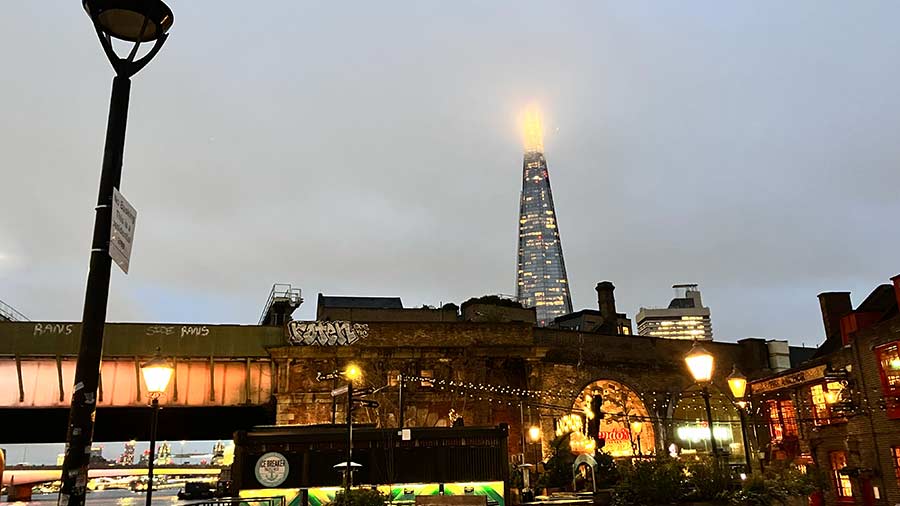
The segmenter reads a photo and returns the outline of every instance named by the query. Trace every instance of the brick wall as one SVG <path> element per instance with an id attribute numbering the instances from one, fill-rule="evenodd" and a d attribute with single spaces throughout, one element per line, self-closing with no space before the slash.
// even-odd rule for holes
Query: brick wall
<path id="1" fill-rule="evenodd" d="M 682 360 L 692 343 L 639 336 L 608 336 L 555 329 L 537 329 L 526 323 L 426 322 L 371 322 L 367 338 L 347 347 L 296 346 L 271 348 L 269 352 L 276 364 L 277 420 L 279 424 L 330 423 L 332 411 L 331 381 L 316 382 L 316 373 L 342 369 L 351 361 L 361 367 L 364 376 L 357 386 L 383 387 L 398 373 L 416 377 L 426 371 L 436 379 L 433 386 L 427 387 L 414 380 L 404 384 L 405 426 L 449 425 L 448 414 L 451 408 L 464 417 L 467 426 L 492 426 L 503 422 L 510 426 L 509 450 L 513 454 L 521 453 L 523 435 L 530 424 L 541 425 L 545 450 L 554 433 L 553 420 L 565 412 L 545 407 L 518 407 L 522 397 L 483 390 L 461 389 L 448 382 L 560 392 L 566 394 L 529 400 L 570 409 L 578 392 L 594 381 L 603 379 L 620 382 L 638 394 L 652 415 L 665 419 L 672 416 L 672 398 L 693 384 Z M 765 343 L 761 340 L 747 340 L 739 344 L 703 343 L 717 358 L 715 384 L 721 391 L 728 392 L 725 379 L 734 363 L 751 378 L 768 374 Z M 354 414 L 355 422 L 398 427 L 399 387 L 390 386 L 369 398 L 379 401 L 379 409 L 359 409 Z M 662 420 L 655 428 L 659 450 L 671 439 Z M 335 410 L 337 423 L 345 421 L 345 397 L 339 397 Z"/>

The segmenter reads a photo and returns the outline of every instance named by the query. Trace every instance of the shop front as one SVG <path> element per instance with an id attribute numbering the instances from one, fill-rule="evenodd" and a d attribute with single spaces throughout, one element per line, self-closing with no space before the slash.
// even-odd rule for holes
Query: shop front
<path id="1" fill-rule="evenodd" d="M 601 451 L 615 457 L 634 457 L 654 454 L 656 441 L 654 425 L 649 413 L 639 396 L 627 386 L 613 380 L 597 380 L 586 386 L 577 397 L 572 408 L 573 413 L 563 424 L 557 423 L 557 434 L 570 433 L 571 449 L 577 454 L 593 454 L 599 443 Z"/>
<path id="2" fill-rule="evenodd" d="M 413 504 L 417 496 L 442 495 L 484 495 L 488 506 L 505 506 L 509 491 L 505 489 L 509 471 L 507 451 L 508 427 L 501 425 L 497 427 L 418 428 L 408 429 L 378 429 L 370 427 L 353 427 L 353 482 L 357 488 L 377 489 L 397 504 Z M 344 426 L 285 426 L 260 428 L 235 434 L 235 458 L 232 470 L 233 494 L 243 498 L 284 497 L 286 506 L 321 506 L 333 501 L 336 493 L 342 489 L 342 474 L 334 467 L 346 461 L 347 430 Z"/>
<path id="3" fill-rule="evenodd" d="M 672 442 L 668 448 L 669 454 L 682 456 L 699 455 L 713 455 L 713 443 L 721 456 L 725 457 L 729 463 L 737 465 L 745 462 L 745 449 L 743 443 L 740 415 L 729 397 L 714 387 L 710 389 L 710 402 L 713 426 L 712 435 L 714 442 L 710 438 L 709 423 L 701 393 L 698 387 L 694 386 L 681 393 L 680 400 L 676 405 L 670 422 Z"/>

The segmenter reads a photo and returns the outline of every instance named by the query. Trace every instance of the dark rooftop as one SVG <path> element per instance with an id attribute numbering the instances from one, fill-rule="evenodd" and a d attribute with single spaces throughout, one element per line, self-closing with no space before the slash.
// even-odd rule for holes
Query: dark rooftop
<path id="1" fill-rule="evenodd" d="M 695 303 L 694 299 L 688 298 L 673 298 L 669 304 L 668 309 L 682 309 L 695 308 Z"/>
<path id="2" fill-rule="evenodd" d="M 369 309 L 403 309 L 402 300 L 398 297 L 370 297 L 348 296 L 325 296 L 319 292 L 317 303 L 319 307 L 336 308 Z"/>

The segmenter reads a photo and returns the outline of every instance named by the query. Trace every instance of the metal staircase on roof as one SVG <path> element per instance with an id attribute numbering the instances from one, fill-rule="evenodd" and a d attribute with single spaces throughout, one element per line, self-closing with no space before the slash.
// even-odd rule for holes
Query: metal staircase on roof
<path id="1" fill-rule="evenodd" d="M 294 288 L 289 284 L 273 284 L 273 286 L 259 321 L 259 325 L 282 325 L 291 319 L 291 315 L 303 302 L 300 288 Z"/>
<path id="2" fill-rule="evenodd" d="M 31 321 L 26 317 L 20 312 L 11 306 L 0 300 L 0 320 L 5 321 Z"/>

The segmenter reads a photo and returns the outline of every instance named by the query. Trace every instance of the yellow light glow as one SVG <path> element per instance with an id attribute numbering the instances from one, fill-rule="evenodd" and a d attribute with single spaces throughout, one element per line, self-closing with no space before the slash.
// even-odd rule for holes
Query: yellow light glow
<path id="1" fill-rule="evenodd" d="M 695 342 L 689 354 L 685 357 L 685 361 L 690 372 L 696 382 L 705 383 L 711 380 L 714 364 L 714 359 L 712 355 Z"/>
<path id="2" fill-rule="evenodd" d="M 147 389 L 150 394 L 159 394 L 164 393 L 171 378 L 174 369 L 169 364 L 152 364 L 141 367 L 141 371 L 144 378 Z"/>
<path id="3" fill-rule="evenodd" d="M 531 426 L 529 429 L 529 437 L 532 442 L 536 442 L 540 440 L 541 438 L 541 431 L 540 427 L 536 426 Z"/>
<path id="4" fill-rule="evenodd" d="M 140 366 L 141 373 L 144 379 L 147 390 L 151 397 L 156 398 L 165 392 L 168 384 L 174 372 L 174 367 L 169 361 L 161 356 L 159 348 L 157 348 L 157 353 L 153 358 Z"/>
<path id="5" fill-rule="evenodd" d="M 541 116 L 540 112 L 535 105 L 531 105 L 525 111 L 523 115 L 523 136 L 525 151 L 543 153 L 543 132 Z"/>
<path id="6" fill-rule="evenodd" d="M 636 434 L 640 434 L 642 430 L 642 426 L 643 424 L 640 420 L 636 420 L 631 422 L 631 429 L 632 433 Z"/>
<path id="7" fill-rule="evenodd" d="M 727 381 L 732 394 L 737 399 L 742 399 L 745 395 L 747 383 L 747 378 L 737 370 L 735 365 L 731 374 L 727 377 Z"/>
<path id="8" fill-rule="evenodd" d="M 362 376 L 362 372 L 360 368 L 355 364 L 349 364 L 346 368 L 344 372 L 344 376 L 348 379 L 352 381 L 357 379 Z"/>

